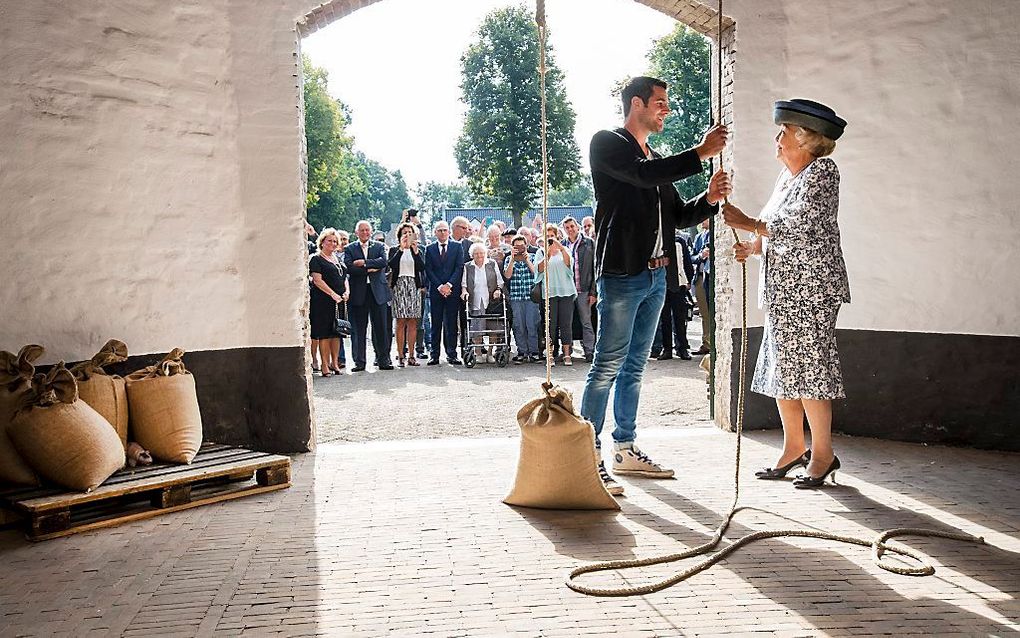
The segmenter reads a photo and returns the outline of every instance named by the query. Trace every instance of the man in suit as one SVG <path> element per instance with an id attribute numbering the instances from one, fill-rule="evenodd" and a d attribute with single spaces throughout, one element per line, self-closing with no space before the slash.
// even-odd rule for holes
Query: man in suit
<path id="1" fill-rule="evenodd" d="M 678 259 L 667 266 L 666 275 L 667 290 L 663 307 L 660 316 L 659 328 L 653 341 L 651 355 L 658 360 L 672 359 L 674 344 L 677 357 L 686 360 L 692 359 L 687 338 L 687 312 L 689 305 L 689 283 L 695 274 L 690 252 L 685 237 L 678 233 L 676 239 Z"/>
<path id="2" fill-rule="evenodd" d="M 575 309 L 581 328 L 582 343 L 585 361 L 592 362 L 595 348 L 595 334 L 592 321 L 592 309 L 596 301 L 596 292 L 594 262 L 595 245 L 593 241 L 581 232 L 581 227 L 573 217 L 567 216 L 562 220 L 562 226 L 567 235 L 574 281 L 577 293 L 575 300 Z"/>
<path id="3" fill-rule="evenodd" d="M 473 231 L 471 223 L 466 217 L 456 215 L 450 223 L 450 233 L 452 241 L 460 243 L 463 251 L 463 263 L 471 262 L 470 251 L 472 243 L 470 236 Z M 467 326 L 467 316 L 465 303 L 458 294 L 459 313 L 459 317 L 457 325 L 458 333 Z"/>
<path id="4" fill-rule="evenodd" d="M 461 282 L 464 265 L 463 249 L 460 242 L 451 239 L 449 225 L 444 221 L 439 221 L 433 229 L 437 240 L 427 247 L 425 253 L 425 267 L 431 311 L 432 334 L 431 339 L 431 357 L 427 365 L 438 365 L 441 349 L 441 344 L 445 346 L 447 361 L 453 365 L 462 365 L 457 353 L 458 318 L 461 307 Z"/>
<path id="5" fill-rule="evenodd" d="M 615 426 L 612 436 L 614 442 L 613 471 L 650 478 L 670 478 L 675 472 L 652 461 L 649 456 L 635 446 L 638 407 L 643 373 L 666 292 L 666 266 L 676 260 L 675 229 L 692 226 L 718 212 L 719 204 L 730 192 L 729 177 L 720 170 L 710 178 L 708 190 L 691 201 L 682 200 L 673 182 L 701 173 L 703 160 L 722 152 L 729 132 L 722 125 L 709 130 L 698 147 L 664 158 L 647 145 L 652 133 L 661 133 L 670 110 L 666 82 L 641 75 L 630 80 L 622 89 L 624 127 L 597 132 L 591 142 L 590 161 L 595 197 L 596 248 L 595 263 L 600 321 L 597 351 L 587 377 L 579 414 L 594 425 L 597 448 L 611 392 L 613 396 Z M 599 474 L 611 495 L 624 493 L 600 461 Z"/>
<path id="6" fill-rule="evenodd" d="M 694 240 L 692 260 L 696 272 L 692 286 L 700 313 L 702 326 L 702 344 L 698 351 L 694 352 L 695 355 L 708 355 L 711 351 L 712 341 L 711 320 L 708 303 L 711 286 L 712 271 L 711 264 L 711 241 L 709 220 L 704 220 L 700 225 L 701 230 Z"/>
<path id="7" fill-rule="evenodd" d="M 469 255 L 470 247 L 472 242 L 470 236 L 472 231 L 470 222 L 466 217 L 460 216 L 456 216 L 450 223 L 450 233 L 453 241 L 460 243 L 462 248 L 464 257 L 462 261 L 465 263 L 472 260 Z"/>
<path id="8" fill-rule="evenodd" d="M 352 326 L 353 372 L 365 371 L 366 362 L 366 341 L 369 319 L 372 327 L 372 342 L 379 370 L 393 370 L 390 353 L 390 332 L 387 320 L 387 309 L 392 296 L 385 280 L 385 271 L 387 264 L 385 245 L 372 240 L 372 226 L 370 222 L 362 220 L 357 223 L 355 230 L 358 241 L 348 244 L 344 251 L 344 262 L 350 276 L 350 307 Z"/>

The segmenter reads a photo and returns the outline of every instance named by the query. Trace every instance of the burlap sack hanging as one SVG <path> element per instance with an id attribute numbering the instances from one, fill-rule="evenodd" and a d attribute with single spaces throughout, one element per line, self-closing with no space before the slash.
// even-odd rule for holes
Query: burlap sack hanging
<path id="1" fill-rule="evenodd" d="M 520 452 L 515 483 L 504 503 L 517 506 L 548 509 L 591 510 L 620 510 L 619 504 L 607 491 L 598 474 L 593 426 L 575 413 L 570 395 L 564 388 L 544 386 L 545 396 L 528 402 L 518 412 L 517 417 L 521 430 Z"/>
<path id="2" fill-rule="evenodd" d="M 127 345 L 118 340 L 110 339 L 100 351 L 89 360 L 73 366 L 70 370 L 77 382 L 79 399 L 87 403 L 108 421 L 117 433 L 126 450 L 129 419 L 126 382 L 122 377 L 108 374 L 103 370 L 103 366 L 127 361 Z"/>
<path id="3" fill-rule="evenodd" d="M 9 428 L 10 437 L 18 451 L 33 469 L 46 479 L 67 488 L 90 492 L 125 464 L 124 452 L 116 433 L 103 418 L 87 404 L 77 399 L 77 390 L 74 378 L 61 362 L 45 375 L 37 374 L 33 377 L 31 391 L 26 394 Z"/>
<path id="4" fill-rule="evenodd" d="M 202 444 L 202 424 L 194 378 L 185 368 L 182 360 L 183 350 L 175 347 L 160 363 L 128 375 L 127 384 L 130 424 L 133 439 L 150 452 L 154 458 L 168 462 L 191 463 Z"/>
<path id="5" fill-rule="evenodd" d="M 22 348 L 18 355 L 5 351 L 0 351 L 0 484 L 11 484 L 37 486 L 41 483 L 39 477 L 17 451 L 8 434 L 8 428 L 16 413 L 21 401 L 20 397 L 29 391 L 31 378 L 34 371 L 33 363 L 43 352 L 43 347 L 36 345 L 29 345 Z"/>

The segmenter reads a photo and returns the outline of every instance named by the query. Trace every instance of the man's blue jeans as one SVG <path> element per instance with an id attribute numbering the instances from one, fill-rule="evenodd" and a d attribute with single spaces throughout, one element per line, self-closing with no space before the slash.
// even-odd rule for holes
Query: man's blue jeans
<path id="1" fill-rule="evenodd" d="M 518 356 L 539 355 L 538 336 L 540 317 L 539 306 L 528 299 L 518 300 L 511 299 L 510 303 L 513 319 L 513 332 L 517 346 Z"/>
<path id="2" fill-rule="evenodd" d="M 595 356 L 585 383 L 580 414 L 594 424 L 597 447 L 604 422 L 610 390 L 615 382 L 614 409 L 615 428 L 612 435 L 615 442 L 623 443 L 635 441 L 636 435 L 636 418 L 642 378 L 665 297 L 666 285 L 664 268 L 644 272 L 635 275 L 603 275 L 597 281 L 598 298 L 597 307 L 599 319 Z"/>

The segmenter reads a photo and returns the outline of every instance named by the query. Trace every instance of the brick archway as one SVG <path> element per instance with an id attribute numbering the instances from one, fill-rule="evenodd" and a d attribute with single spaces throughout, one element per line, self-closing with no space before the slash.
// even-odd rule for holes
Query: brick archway
<path id="1" fill-rule="evenodd" d="M 717 7 L 697 0 L 633 0 L 675 19 L 712 40 L 715 45 L 712 50 L 712 103 L 716 104 L 719 83 L 717 78 L 718 56 L 722 54 L 722 121 L 733 130 L 733 85 L 736 51 L 736 24 L 730 17 L 724 15 L 720 44 Z M 732 383 L 734 347 L 732 335 L 737 322 L 734 296 L 740 285 L 732 276 L 733 269 L 715 267 L 715 328 L 712 342 L 715 353 L 714 387 L 712 412 L 716 425 L 732 430 L 735 416 L 731 390 Z M 301 78 L 300 40 L 309 35 L 360 9 L 383 0 L 333 0 L 313 7 L 297 21 L 294 61 L 296 77 Z M 303 164 L 306 158 L 304 146 L 303 95 L 298 82 L 299 122 Z M 726 240 L 717 244 L 716 260 L 732 259 L 732 250 Z M 732 144 L 723 158 L 728 170 L 733 167 Z M 301 168 L 306 173 L 307 165 Z M 312 425 L 314 441 L 314 421 Z"/>

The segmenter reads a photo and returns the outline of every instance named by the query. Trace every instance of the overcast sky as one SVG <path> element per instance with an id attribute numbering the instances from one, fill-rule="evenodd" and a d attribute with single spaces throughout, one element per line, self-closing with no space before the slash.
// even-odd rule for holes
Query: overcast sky
<path id="1" fill-rule="evenodd" d="M 391 170 L 401 170 L 410 188 L 425 180 L 452 181 L 459 177 L 452 149 L 461 129 L 464 106 L 460 99 L 460 58 L 487 12 L 511 4 L 505 1 L 483 0 L 385 0 L 358 10 L 303 40 L 302 49 L 316 65 L 328 69 L 331 92 L 352 109 L 352 131 L 358 149 Z M 577 115 L 576 134 L 586 172 L 588 143 L 596 130 L 621 125 L 616 100 L 609 93 L 619 79 L 647 72 L 646 54 L 653 40 L 670 32 L 676 23 L 673 19 L 632 0 L 547 0 L 546 12 L 554 58 L 564 74 L 567 93 Z"/>

